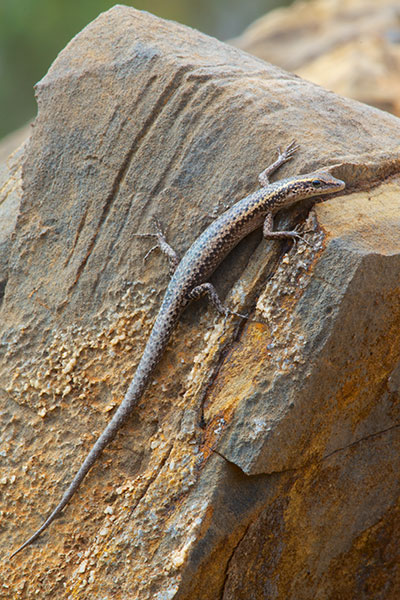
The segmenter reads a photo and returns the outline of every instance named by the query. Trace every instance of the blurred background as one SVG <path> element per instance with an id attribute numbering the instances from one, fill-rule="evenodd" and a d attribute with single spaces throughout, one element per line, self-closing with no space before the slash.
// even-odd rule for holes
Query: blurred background
<path id="1" fill-rule="evenodd" d="M 250 53 L 337 93 L 366 103 L 400 116 L 400 0 L 275 0 L 163 0 L 129 0 L 124 3 L 168 19 L 175 20 L 235 45 Z M 29 135 L 29 128 L 24 127 L 36 114 L 33 85 L 43 77 L 61 49 L 86 25 L 115 4 L 115 0 L 0 0 L 0 141 L 0 158 L 6 156 Z"/>
<path id="2" fill-rule="evenodd" d="M 57 54 L 69 41 L 77 33 L 91 21 L 118 2 L 111 0 L 0 0 L 0 139 L 10 132 L 22 126 L 34 117 L 36 113 L 33 85 L 44 76 Z M 178 21 L 223 40 L 239 35 L 245 27 L 258 17 L 275 7 L 290 4 L 292 0 L 199 0 L 136 0 L 132 2 L 124 0 L 123 4 L 151 12 L 161 17 Z"/>

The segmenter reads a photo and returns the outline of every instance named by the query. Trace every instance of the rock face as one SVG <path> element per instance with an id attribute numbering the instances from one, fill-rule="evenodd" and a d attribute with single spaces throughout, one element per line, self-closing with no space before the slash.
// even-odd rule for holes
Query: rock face
<path id="1" fill-rule="evenodd" d="M 400 349 L 399 120 L 385 113 L 339 97 L 202 34 L 119 5 L 103 14 L 71 41 L 37 87 L 38 115 L 24 158 L 22 199 L 17 222 L 5 235 L 4 292 L 1 310 L 1 418 L 2 512 L 1 544 L 4 598 L 222 599 L 397 598 L 400 590 L 398 506 Z M 216 214 L 257 187 L 257 175 L 293 137 L 302 145 L 299 154 L 280 171 L 283 177 L 335 164 L 330 171 L 347 181 L 346 195 L 329 200 L 312 210 L 306 203 L 280 218 L 280 224 L 306 221 L 308 244 L 265 243 L 257 231 L 242 242 L 213 277 L 227 304 L 238 312 L 250 311 L 253 321 L 224 323 L 204 301 L 187 309 L 149 388 L 128 424 L 94 467 L 63 514 L 36 543 L 8 563 L 6 555 L 31 534 L 56 503 L 127 389 L 168 281 L 166 261 L 155 252 L 143 261 L 153 242 L 134 234 L 152 231 L 152 217 L 157 215 L 176 250 L 183 252 Z"/>
<path id="2" fill-rule="evenodd" d="M 399 5 L 398 0 L 343 0 L 339 2 L 330 0 L 299 0 L 288 7 L 271 11 L 248 27 L 241 36 L 231 41 L 234 45 L 283 68 L 294 72 L 304 78 L 345 96 L 359 100 L 400 116 L 400 83 L 398 75 L 400 68 L 400 48 Z"/>

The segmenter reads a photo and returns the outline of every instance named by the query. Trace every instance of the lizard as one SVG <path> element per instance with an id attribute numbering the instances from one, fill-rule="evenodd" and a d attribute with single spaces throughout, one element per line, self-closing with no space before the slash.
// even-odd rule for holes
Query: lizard
<path id="1" fill-rule="evenodd" d="M 278 158 L 258 176 L 261 188 L 235 203 L 211 223 L 189 248 L 181 260 L 169 244 L 159 226 L 154 234 L 141 235 L 156 235 L 159 246 L 169 259 L 172 276 L 153 326 L 132 380 L 122 401 L 109 423 L 97 439 L 56 507 L 35 533 L 10 555 L 10 559 L 37 539 L 41 534 L 62 511 L 74 495 L 83 480 L 104 449 L 113 439 L 129 417 L 133 409 L 142 397 L 156 366 L 160 360 L 182 311 L 191 301 L 206 295 L 220 314 L 243 316 L 230 310 L 223 305 L 213 285 L 208 281 L 210 276 L 230 251 L 249 233 L 262 226 L 264 239 L 303 239 L 297 230 L 287 231 L 273 231 L 273 218 L 278 211 L 307 198 L 334 193 L 345 189 L 345 182 L 332 176 L 328 170 L 318 170 L 313 173 L 286 178 L 270 183 L 270 176 L 294 156 L 299 147 L 294 140 L 282 151 L 278 147 Z"/>

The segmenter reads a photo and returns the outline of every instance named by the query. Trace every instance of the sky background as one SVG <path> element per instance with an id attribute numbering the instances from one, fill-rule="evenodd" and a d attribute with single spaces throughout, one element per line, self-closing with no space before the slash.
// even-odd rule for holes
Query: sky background
<path id="1" fill-rule="evenodd" d="M 29 122 L 36 115 L 36 103 L 34 98 L 33 85 L 43 77 L 60 50 L 84 27 L 101 13 L 118 2 L 108 0 L 0 0 L 0 138 Z M 120 3 L 151 12 L 161 17 L 181 22 L 222 40 L 237 36 L 256 19 L 275 7 L 291 4 L 291 0 L 138 0 L 134 2 L 126 1 Z"/>

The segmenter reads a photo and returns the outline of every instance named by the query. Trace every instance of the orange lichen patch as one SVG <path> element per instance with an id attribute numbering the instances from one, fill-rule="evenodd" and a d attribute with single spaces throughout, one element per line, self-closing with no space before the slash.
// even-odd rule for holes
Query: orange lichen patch
<path id="1" fill-rule="evenodd" d="M 246 393 L 246 389 L 250 390 L 258 374 L 260 365 L 269 358 L 269 352 L 267 347 L 269 339 L 266 335 L 265 326 L 248 323 L 238 343 L 234 344 L 225 358 L 216 378 L 213 383 L 213 387 L 207 398 L 205 415 L 208 422 L 211 418 L 211 423 L 220 416 L 228 423 L 237 404 Z"/>
<path id="2" fill-rule="evenodd" d="M 302 351 L 305 339 L 295 313 L 298 300 L 311 276 L 311 268 L 315 254 L 320 249 L 317 243 L 315 251 L 297 254 L 293 251 L 294 259 L 289 265 L 281 264 L 268 282 L 258 301 L 255 317 L 266 323 L 246 323 L 239 341 L 232 346 L 223 363 L 213 384 L 212 395 L 207 396 L 206 413 L 207 420 L 213 418 L 213 414 L 232 410 L 242 398 L 251 393 L 260 374 L 265 378 L 270 364 L 271 379 L 278 372 L 291 371 L 302 359 Z M 322 244 L 322 237 L 318 242 Z"/>
<path id="3" fill-rule="evenodd" d="M 213 417 L 207 423 L 207 427 L 204 432 L 204 437 L 201 444 L 201 449 L 204 459 L 204 464 L 213 453 L 214 446 L 229 425 L 234 415 L 234 407 L 232 404 L 230 407 L 213 415 Z"/>

